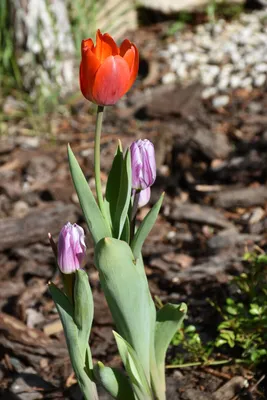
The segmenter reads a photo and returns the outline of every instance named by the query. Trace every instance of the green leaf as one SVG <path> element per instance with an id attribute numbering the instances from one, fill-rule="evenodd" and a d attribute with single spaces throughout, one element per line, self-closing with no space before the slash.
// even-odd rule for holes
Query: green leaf
<path id="1" fill-rule="evenodd" d="M 118 400 L 133 400 L 135 399 L 132 387 L 131 386 L 127 377 L 117 369 L 104 366 L 104 363 L 98 362 L 94 367 L 94 374 L 96 378 L 99 382 L 110 395 L 114 398 Z"/>
<path id="2" fill-rule="evenodd" d="M 95 244 L 104 237 L 108 237 L 111 236 L 111 233 L 107 223 L 104 218 L 98 206 L 90 188 L 78 163 L 72 151 L 70 146 L 68 144 L 68 154 L 70 170 L 73 181 L 79 200 L 88 228 L 92 235 Z"/>
<path id="3" fill-rule="evenodd" d="M 125 157 L 123 161 L 120 182 L 120 188 L 118 196 L 117 204 L 115 213 L 113 229 L 113 237 L 118 238 L 118 240 L 121 236 L 127 216 L 131 198 L 131 157 L 129 148 L 126 153 Z"/>
<path id="4" fill-rule="evenodd" d="M 114 330 L 113 332 L 117 345 L 120 356 L 127 372 L 134 391 L 138 399 L 154 399 L 145 373 L 138 357 L 134 350 L 127 341 L 116 332 Z"/>
<path id="5" fill-rule="evenodd" d="M 220 338 L 221 338 L 227 341 L 227 343 L 232 349 L 235 345 L 235 335 L 233 331 L 225 330 L 224 330 L 220 332 Z"/>
<path id="6" fill-rule="evenodd" d="M 120 188 L 121 176 L 123 165 L 123 153 L 122 149 L 121 142 L 119 141 L 117 149 L 108 178 L 106 188 L 105 201 L 112 228 L 113 228 L 114 224 L 115 213 L 116 211 L 118 199 Z"/>
<path id="7" fill-rule="evenodd" d="M 80 350 L 78 336 L 78 329 L 74 321 L 73 316 L 73 308 L 71 304 L 68 299 L 63 292 L 56 287 L 53 283 L 50 283 L 49 288 L 50 293 L 56 305 L 63 327 L 66 341 L 72 365 L 74 371 L 78 382 L 80 386 L 84 396 L 85 400 L 97 400 L 98 398 L 94 382 L 90 380 L 84 369 L 85 365 L 85 358 L 82 357 Z"/>
<path id="8" fill-rule="evenodd" d="M 155 356 L 159 374 L 160 380 L 163 381 L 165 374 L 165 358 L 167 349 L 176 331 L 180 328 L 187 311 L 187 308 L 185 304 L 176 305 L 168 303 L 161 308 L 157 313 L 156 323 L 155 338 Z"/>
<path id="9" fill-rule="evenodd" d="M 132 250 L 135 258 L 138 258 L 141 252 L 142 248 L 144 242 L 151 230 L 156 220 L 163 201 L 164 196 L 164 192 L 157 202 L 152 208 L 146 216 L 142 222 L 135 235 L 131 245 Z"/>
<path id="10" fill-rule="evenodd" d="M 78 337 L 81 353 L 84 358 L 85 354 L 87 348 L 93 319 L 94 310 L 94 306 L 92 292 L 89 284 L 88 277 L 85 271 L 80 269 L 75 272 L 74 297 L 74 320 L 78 328 Z"/>
<path id="11" fill-rule="evenodd" d="M 142 265 L 139 265 L 139 261 L 135 262 L 133 256 L 131 249 L 127 243 L 113 238 L 105 238 L 98 243 L 95 249 L 95 264 L 99 272 L 100 282 L 118 331 L 123 338 L 134 348 L 146 374 L 149 381 L 149 370 L 151 323 L 151 298 L 146 277 Z"/>
<path id="12" fill-rule="evenodd" d="M 216 347 L 219 347 L 227 343 L 227 341 L 223 339 L 219 338 L 217 338 L 215 344 Z"/>

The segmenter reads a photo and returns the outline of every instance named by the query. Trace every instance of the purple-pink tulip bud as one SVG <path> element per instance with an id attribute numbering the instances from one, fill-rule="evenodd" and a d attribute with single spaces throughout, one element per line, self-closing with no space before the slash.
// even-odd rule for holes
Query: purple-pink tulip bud
<path id="1" fill-rule="evenodd" d="M 140 139 L 135 142 L 133 142 L 130 148 L 131 154 L 132 178 L 132 188 L 137 190 L 141 190 L 145 189 L 149 187 L 154 183 L 156 176 L 156 170 L 155 153 L 153 144 L 147 139 L 143 140 Z"/>
<path id="2" fill-rule="evenodd" d="M 81 264 L 85 256 L 86 252 L 86 247 L 84 237 L 84 232 L 83 228 L 76 224 L 76 223 L 72 225 L 69 221 L 62 229 L 59 236 L 58 245 L 58 265 L 62 273 L 69 274 L 74 272 L 81 267 Z"/>
<path id="3" fill-rule="evenodd" d="M 138 207 L 140 208 L 144 206 L 149 202 L 151 194 L 151 190 L 150 187 L 149 187 L 145 189 L 140 191 L 139 199 L 138 203 Z"/>

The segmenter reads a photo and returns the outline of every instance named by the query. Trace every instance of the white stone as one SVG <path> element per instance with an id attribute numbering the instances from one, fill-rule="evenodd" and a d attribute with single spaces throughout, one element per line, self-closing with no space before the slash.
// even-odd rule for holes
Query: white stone
<path id="1" fill-rule="evenodd" d="M 162 77 L 162 82 L 163 84 L 167 84 L 175 82 L 177 79 L 177 75 L 173 72 L 169 72 Z"/>
<path id="2" fill-rule="evenodd" d="M 201 95 L 203 99 L 207 99 L 211 97 L 212 97 L 217 94 L 218 90 L 216 87 L 208 87 L 203 90 Z"/>
<path id="3" fill-rule="evenodd" d="M 179 52 L 179 48 L 178 44 L 174 43 L 170 43 L 172 44 L 169 44 L 168 48 L 168 52 L 171 54 L 177 54 L 175 53 Z"/>
<path id="4" fill-rule="evenodd" d="M 264 74 L 259 74 L 254 80 L 254 84 L 256 87 L 260 87 L 263 86 L 266 81 L 266 75 Z"/>
<path id="5" fill-rule="evenodd" d="M 212 101 L 213 106 L 216 108 L 220 108 L 225 106 L 229 103 L 230 99 L 231 98 L 227 95 L 219 95 L 221 96 L 214 97 L 214 99 Z"/>
<path id="6" fill-rule="evenodd" d="M 170 66 L 173 71 L 176 71 L 180 64 L 181 64 L 182 60 L 181 56 L 179 57 L 178 58 L 178 54 L 175 58 L 170 61 Z"/>
<path id="7" fill-rule="evenodd" d="M 207 73 L 209 72 L 203 72 L 201 75 L 201 80 L 204 85 L 208 86 L 213 85 L 213 84 L 215 80 L 215 76 L 212 76 L 214 75 Z"/>
<path id="8" fill-rule="evenodd" d="M 238 88 L 240 86 L 242 78 L 238 75 L 232 75 L 230 79 L 230 86 L 234 89 Z"/>
<path id="9" fill-rule="evenodd" d="M 177 68 L 176 71 L 177 74 L 180 79 L 186 79 L 188 76 L 187 67 L 185 63 L 180 63 Z"/>
<path id="10" fill-rule="evenodd" d="M 256 65 L 255 65 L 254 69 L 258 72 L 262 73 L 263 72 L 267 72 L 267 64 L 263 63 L 261 63 Z"/>
<path id="11" fill-rule="evenodd" d="M 220 77 L 220 79 L 217 86 L 218 86 L 219 89 L 222 90 L 222 91 L 227 89 L 229 85 L 229 77 L 225 76 L 226 77 L 221 76 L 223 77 Z"/>
<path id="12" fill-rule="evenodd" d="M 189 53 L 185 53 L 184 58 L 185 62 L 189 64 L 190 65 L 195 64 L 198 59 L 198 54 L 197 54 L 193 52 L 187 52 Z"/>
<path id="13" fill-rule="evenodd" d="M 251 88 L 253 82 L 252 77 L 248 76 L 244 79 L 243 79 L 240 85 L 241 87 L 249 89 L 250 88 Z"/>

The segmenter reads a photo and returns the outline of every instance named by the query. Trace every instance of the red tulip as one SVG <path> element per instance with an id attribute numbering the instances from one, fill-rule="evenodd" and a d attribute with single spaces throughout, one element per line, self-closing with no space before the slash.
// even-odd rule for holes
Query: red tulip
<path id="1" fill-rule="evenodd" d="M 85 98 L 97 104 L 102 106 L 115 104 L 131 87 L 136 79 L 139 63 L 139 55 L 136 46 L 127 39 L 123 41 L 120 47 L 118 47 L 112 37 L 106 33 L 103 36 L 98 29 L 96 37 L 96 46 L 91 39 L 83 40 L 81 48 L 82 56 L 80 67 L 80 88 Z"/>

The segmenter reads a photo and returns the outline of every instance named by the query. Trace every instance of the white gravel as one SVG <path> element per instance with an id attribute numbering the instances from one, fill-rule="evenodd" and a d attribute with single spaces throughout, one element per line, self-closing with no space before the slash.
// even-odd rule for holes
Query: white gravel
<path id="1" fill-rule="evenodd" d="M 199 80 L 205 87 L 201 96 L 206 99 L 214 96 L 213 103 L 214 107 L 221 107 L 229 103 L 228 92 L 240 88 L 245 88 L 249 90 L 265 86 L 267 79 L 267 8 L 260 11 L 255 11 L 248 14 L 241 14 L 239 19 L 228 22 L 222 19 L 218 20 L 215 25 L 208 23 L 197 26 L 195 31 L 182 31 L 175 34 L 173 42 L 169 44 L 168 48 L 160 53 L 168 60 L 170 71 L 162 79 L 163 83 L 178 81 L 185 85 Z"/>

